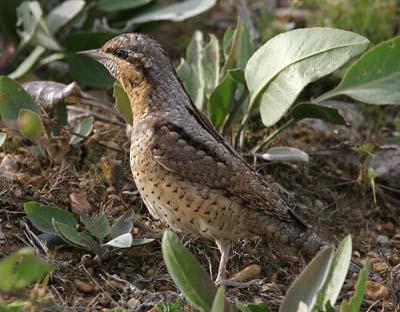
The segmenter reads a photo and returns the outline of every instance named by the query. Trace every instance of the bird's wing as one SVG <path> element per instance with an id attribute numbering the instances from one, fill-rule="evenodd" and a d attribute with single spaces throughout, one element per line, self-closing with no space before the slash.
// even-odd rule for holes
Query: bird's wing
<path id="1" fill-rule="evenodd" d="M 172 121 L 168 119 L 159 119 L 154 125 L 154 132 L 152 140 L 152 155 L 165 169 L 183 178 L 208 187 L 222 191 L 224 195 L 230 197 L 244 207 L 254 209 L 261 210 L 265 213 L 275 216 L 282 220 L 293 222 L 294 218 L 290 210 L 282 198 L 270 188 L 269 184 L 246 163 L 228 144 L 222 137 L 213 135 L 208 129 L 194 121 L 192 113 Z"/>

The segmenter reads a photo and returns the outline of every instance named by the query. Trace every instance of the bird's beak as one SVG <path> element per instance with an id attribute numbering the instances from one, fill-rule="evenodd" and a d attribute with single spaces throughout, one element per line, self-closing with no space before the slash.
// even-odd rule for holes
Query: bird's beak
<path id="1" fill-rule="evenodd" d="M 95 60 L 100 62 L 103 61 L 108 58 L 108 54 L 104 52 L 100 49 L 91 49 L 93 50 L 88 50 L 77 52 L 78 54 L 82 55 L 95 59 Z"/>

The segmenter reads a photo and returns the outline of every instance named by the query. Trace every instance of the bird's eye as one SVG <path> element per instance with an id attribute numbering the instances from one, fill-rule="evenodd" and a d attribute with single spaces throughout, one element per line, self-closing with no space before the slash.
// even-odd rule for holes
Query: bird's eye
<path id="1" fill-rule="evenodd" d="M 128 54 L 128 52 L 126 50 L 122 49 L 117 49 L 116 52 L 117 57 L 122 58 L 126 58 Z"/>

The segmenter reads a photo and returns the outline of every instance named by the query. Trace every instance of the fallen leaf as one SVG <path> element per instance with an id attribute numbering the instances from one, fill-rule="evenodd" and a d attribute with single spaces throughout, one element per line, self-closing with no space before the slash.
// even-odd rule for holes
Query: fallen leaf
<path id="1" fill-rule="evenodd" d="M 82 281 L 78 279 L 75 279 L 74 282 L 77 287 L 81 292 L 88 293 L 92 292 L 94 289 L 93 285 L 90 284 L 86 282 Z"/>
<path id="2" fill-rule="evenodd" d="M 74 192 L 69 195 L 71 203 L 71 210 L 74 214 L 78 215 L 87 214 L 92 210 L 92 208 L 89 202 L 88 202 L 86 193 L 80 193 Z"/>
<path id="3" fill-rule="evenodd" d="M 379 300 L 384 299 L 389 296 L 389 292 L 387 288 L 383 285 L 379 283 L 373 281 L 369 281 L 367 282 L 366 295 L 372 300 Z"/>
<path id="4" fill-rule="evenodd" d="M 230 278 L 235 281 L 240 281 L 240 282 L 249 280 L 256 277 L 260 274 L 261 270 L 260 266 L 255 264 L 253 264 L 245 268 L 239 272 L 235 274 Z"/>

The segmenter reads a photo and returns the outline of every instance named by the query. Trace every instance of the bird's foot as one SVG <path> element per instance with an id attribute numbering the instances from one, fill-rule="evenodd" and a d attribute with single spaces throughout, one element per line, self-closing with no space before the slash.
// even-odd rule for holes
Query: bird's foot
<path id="1" fill-rule="evenodd" d="M 261 280 L 262 279 L 255 279 L 247 282 L 243 282 L 227 279 L 225 279 L 217 277 L 216 281 L 215 279 L 215 284 L 218 286 L 222 285 L 227 287 L 242 288 L 248 288 L 253 286 L 257 286 L 260 284 Z"/>

